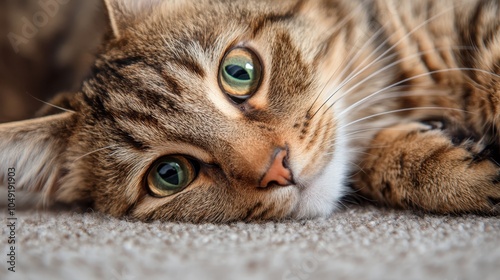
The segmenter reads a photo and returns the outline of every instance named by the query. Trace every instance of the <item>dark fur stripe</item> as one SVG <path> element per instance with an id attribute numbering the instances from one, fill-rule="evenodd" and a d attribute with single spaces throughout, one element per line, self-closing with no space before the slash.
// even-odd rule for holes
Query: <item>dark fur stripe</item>
<path id="1" fill-rule="evenodd" d="M 304 0 L 299 0 L 296 4 L 290 11 L 286 11 L 285 13 L 279 14 L 273 13 L 265 15 L 265 16 L 258 20 L 252 25 L 253 35 L 255 37 L 258 35 L 264 26 L 269 23 L 274 23 L 288 21 L 294 18 L 296 14 L 300 11 L 303 6 L 305 2 Z"/>
<path id="2" fill-rule="evenodd" d="M 128 144 L 137 150 L 144 151 L 150 149 L 150 147 L 140 140 L 135 137 L 130 133 L 126 131 L 121 129 L 117 129 L 117 133 L 120 137 L 122 141 Z"/>
<path id="3" fill-rule="evenodd" d="M 120 58 L 112 60 L 109 61 L 109 64 L 118 66 L 119 67 L 125 67 L 137 64 L 143 62 L 143 58 L 142 58 L 138 56 L 133 56 L 135 57 L 128 57 Z"/>
<path id="4" fill-rule="evenodd" d="M 186 69 L 201 78 L 204 78 L 206 74 L 201 65 L 193 58 L 188 55 L 182 55 L 180 56 L 172 57 L 170 62 L 173 62 L 178 65 L 178 66 Z"/>

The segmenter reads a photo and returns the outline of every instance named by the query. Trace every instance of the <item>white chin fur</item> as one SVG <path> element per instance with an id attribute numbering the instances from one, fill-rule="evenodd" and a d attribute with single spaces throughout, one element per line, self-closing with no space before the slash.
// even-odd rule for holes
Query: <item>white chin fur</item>
<path id="1" fill-rule="evenodd" d="M 303 219 L 321 217 L 326 217 L 339 207 L 340 202 L 340 198 L 349 191 L 346 185 L 349 168 L 350 157 L 349 148 L 344 131 L 337 130 L 336 135 L 336 139 L 334 153 L 332 159 L 328 164 L 320 175 L 312 183 L 301 190 L 300 196 L 298 204 L 292 214 L 294 218 Z M 344 126 L 340 122 L 339 127 Z"/>

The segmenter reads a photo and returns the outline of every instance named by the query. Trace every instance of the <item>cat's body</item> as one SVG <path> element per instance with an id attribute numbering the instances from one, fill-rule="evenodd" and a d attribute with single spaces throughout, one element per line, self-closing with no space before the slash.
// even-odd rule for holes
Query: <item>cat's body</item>
<path id="1" fill-rule="evenodd" d="M 42 191 L 47 199 L 67 202 L 88 201 L 98 210 L 118 216 L 127 215 L 146 220 L 159 219 L 220 222 L 243 220 L 316 217 L 331 214 L 351 184 L 360 195 L 394 206 L 411 207 L 441 213 L 477 212 L 496 213 L 500 196 L 499 169 L 493 160 L 497 155 L 500 89 L 500 6 L 497 1 L 381 1 L 312 0 L 308 1 L 120 1 L 109 4 L 114 39 L 107 43 L 80 92 L 68 101 L 72 111 L 38 120 L 0 125 L 0 176 L 5 182 L 9 166 L 18 169 L 18 188 Z M 166 177 L 174 171 L 183 176 Z"/>

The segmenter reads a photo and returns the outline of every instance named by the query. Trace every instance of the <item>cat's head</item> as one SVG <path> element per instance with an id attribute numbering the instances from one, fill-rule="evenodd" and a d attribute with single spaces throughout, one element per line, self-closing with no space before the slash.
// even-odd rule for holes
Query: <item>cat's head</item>
<path id="1" fill-rule="evenodd" d="M 80 92 L 69 102 L 73 111 L 18 123 L 0 125 L 0 164 L 2 181 L 7 180 L 9 167 L 16 168 L 17 189 L 41 191 L 48 200 L 65 202 L 90 201 L 95 209 L 118 216 L 128 215 L 145 220 L 158 219 L 200 222 L 205 221 L 216 222 L 293 217 L 302 218 L 328 214 L 335 208 L 341 195 L 348 162 L 342 135 L 342 120 L 338 115 L 342 101 L 341 95 L 331 95 L 339 82 L 353 41 L 364 34 L 361 30 L 344 28 L 352 23 L 354 8 L 343 2 L 301 1 L 123 1 L 107 2 L 113 32 Z"/>

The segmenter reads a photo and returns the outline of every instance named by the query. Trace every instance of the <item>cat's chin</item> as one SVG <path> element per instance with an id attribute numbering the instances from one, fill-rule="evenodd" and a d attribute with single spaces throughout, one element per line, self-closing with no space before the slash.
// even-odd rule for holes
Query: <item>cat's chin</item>
<path id="1" fill-rule="evenodd" d="M 349 164 L 350 160 L 348 150 L 348 146 L 342 137 L 339 137 L 335 144 L 335 151 L 331 161 L 325 167 L 319 175 L 309 184 L 300 188 L 300 194 L 298 202 L 292 213 L 292 217 L 298 219 L 305 219 L 322 217 L 326 217 L 332 214 L 335 210 L 339 208 L 341 198 L 347 193 L 348 189 L 346 184 Z"/>

